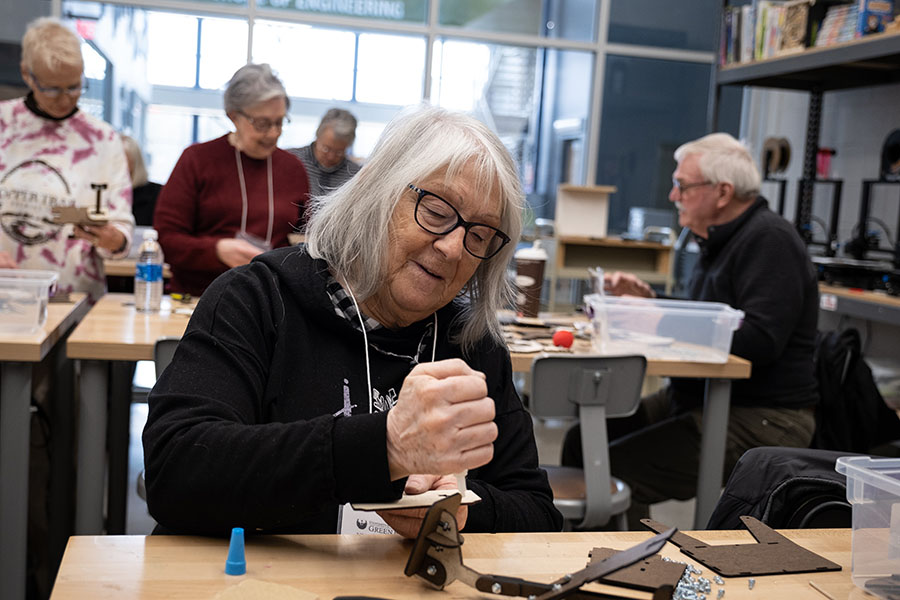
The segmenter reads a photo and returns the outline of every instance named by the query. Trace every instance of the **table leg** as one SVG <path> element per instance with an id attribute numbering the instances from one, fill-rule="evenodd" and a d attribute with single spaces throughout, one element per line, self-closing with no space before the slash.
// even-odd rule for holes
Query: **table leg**
<path id="1" fill-rule="evenodd" d="M 721 488 L 724 463 L 730 402 L 731 381 L 726 379 L 707 379 L 704 404 L 697 492 L 694 520 L 694 529 L 704 529 L 717 503 Z"/>
<path id="2" fill-rule="evenodd" d="M 107 535 L 120 535 L 125 533 L 128 487 L 129 448 L 130 432 L 130 412 L 135 362 L 115 361 L 110 364 L 111 374 L 108 421 L 109 472 L 107 502 Z"/>
<path id="3" fill-rule="evenodd" d="M 104 361 L 81 361 L 81 370 L 78 427 L 78 451 L 76 513 L 76 535 L 99 535 L 103 533 L 103 516 L 106 455 L 108 363 Z"/>
<path id="4" fill-rule="evenodd" d="M 13 362 L 4 362 L 0 368 L 0 456 L 0 556 L 0 578 L 3 588 L 3 597 L 18 600 L 25 598 L 29 475 L 31 379 L 32 367 L 31 363 Z"/>

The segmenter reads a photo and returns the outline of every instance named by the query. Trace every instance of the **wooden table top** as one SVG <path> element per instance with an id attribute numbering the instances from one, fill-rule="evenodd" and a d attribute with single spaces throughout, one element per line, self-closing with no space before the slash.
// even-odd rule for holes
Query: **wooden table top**
<path id="1" fill-rule="evenodd" d="M 648 359 L 646 374 L 651 376 L 738 379 L 750 378 L 751 371 L 750 361 L 730 354 L 726 363 L 705 363 L 690 361 L 662 359 Z M 551 338 L 553 329 L 506 324 L 505 329 L 525 334 L 527 339 L 542 343 L 545 347 L 553 349 Z M 533 324 L 544 323 L 552 327 L 571 327 L 575 321 L 587 321 L 584 315 L 548 314 L 541 314 L 539 319 L 525 319 L 524 322 Z M 511 351 L 512 371 L 523 373 L 530 372 L 533 360 L 540 352 L 521 352 Z M 587 354 L 596 353 L 588 339 L 576 338 L 571 349 L 565 353 Z M 513 318 L 513 311 L 501 311 L 500 318 L 507 322 Z"/>
<path id="2" fill-rule="evenodd" d="M 68 338 L 67 345 L 67 357 L 75 359 L 113 360 L 131 361 L 152 360 L 155 342 L 162 337 L 181 337 L 184 333 L 196 300 L 186 304 L 174 302 L 167 295 L 163 299 L 162 310 L 158 313 L 138 313 L 135 308 L 133 294 L 114 293 L 105 295 L 89 312 Z"/>
<path id="3" fill-rule="evenodd" d="M 832 294 L 836 296 L 878 304 L 898 308 L 900 308 L 900 296 L 893 296 L 881 291 L 870 291 L 844 287 L 834 286 L 820 283 L 819 287 L 820 295 L 825 294 Z"/>
<path id="4" fill-rule="evenodd" d="M 323 600 L 342 595 L 378 596 L 395 599 L 486 598 L 460 581 L 452 582 L 441 593 L 420 579 L 406 577 L 403 572 L 412 544 L 396 536 L 308 535 L 247 537 L 246 545 L 247 574 L 235 577 L 223 574 L 229 540 L 178 536 L 124 536 L 70 537 L 50 600 L 100 600 L 108 598 L 177 599 L 215 598 L 220 592 L 250 579 L 288 587 L 284 592 L 310 592 Z M 584 567 L 593 547 L 624 549 L 648 538 L 649 532 L 592 532 L 574 533 L 464 534 L 463 564 L 477 571 L 547 582 Z M 782 533 L 797 543 L 844 567 L 839 572 L 770 576 L 756 576 L 753 590 L 749 589 L 747 577 L 725 578 L 726 600 L 783 598 L 821 600 L 825 597 L 812 586 L 811 582 L 834 598 L 866 598 L 851 582 L 851 533 L 848 529 L 833 530 L 789 530 Z M 754 540 L 747 531 L 700 531 L 691 534 L 708 543 L 748 543 Z M 666 544 L 661 554 L 685 562 L 692 562 L 672 544 Z M 617 588 L 611 589 L 633 598 L 648 598 L 650 594 Z M 610 589 L 598 584 L 590 584 L 590 590 Z M 693 562 L 711 579 L 712 572 Z M 713 584 L 713 595 L 720 586 Z"/>
<path id="5" fill-rule="evenodd" d="M 104 271 L 106 276 L 127 277 L 134 277 L 136 268 L 137 258 L 125 258 L 121 259 L 104 259 Z M 167 279 L 171 277 L 171 271 L 168 263 L 164 263 L 163 268 L 163 277 Z"/>
<path id="6" fill-rule="evenodd" d="M 90 307 L 85 293 L 74 293 L 69 295 L 69 300 L 65 302 L 48 302 L 46 323 L 39 330 L 31 334 L 16 334 L 0 333 L 0 361 L 11 361 L 40 362 L 66 331 L 74 324 L 84 317 Z"/>

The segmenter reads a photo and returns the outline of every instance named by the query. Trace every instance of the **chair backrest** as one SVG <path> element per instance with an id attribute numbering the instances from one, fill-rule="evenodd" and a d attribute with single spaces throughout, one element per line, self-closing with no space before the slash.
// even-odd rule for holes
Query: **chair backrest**
<path id="1" fill-rule="evenodd" d="M 611 477 L 608 454 L 607 418 L 631 416 L 638 409 L 647 360 L 643 356 L 545 355 L 536 357 L 532 364 L 532 389 L 530 401 L 530 412 L 537 418 L 569 418 L 576 417 L 580 420 L 585 484 L 585 509 L 584 518 L 580 526 L 586 528 L 607 523 L 611 515 L 612 503 L 610 488 Z"/>
<path id="2" fill-rule="evenodd" d="M 602 408 L 606 418 L 630 416 L 636 411 L 646 367 L 646 358 L 639 355 L 627 356 L 574 355 L 561 354 L 557 355 L 542 355 L 535 358 L 532 364 L 532 390 L 530 400 L 530 410 L 537 418 L 580 418 L 582 407 L 594 406 Z"/>
<path id="3" fill-rule="evenodd" d="M 181 337 L 164 337 L 157 340 L 154 347 L 154 362 L 157 380 L 160 376 L 171 361 Z"/>

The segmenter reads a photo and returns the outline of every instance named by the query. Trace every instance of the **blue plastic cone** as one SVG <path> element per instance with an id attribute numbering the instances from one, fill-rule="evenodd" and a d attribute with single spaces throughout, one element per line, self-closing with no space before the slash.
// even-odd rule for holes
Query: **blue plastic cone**
<path id="1" fill-rule="evenodd" d="M 225 567 L 225 573 L 229 575 L 242 575 L 246 573 L 246 564 L 244 548 L 244 530 L 238 526 L 232 529 L 228 555 Z"/>

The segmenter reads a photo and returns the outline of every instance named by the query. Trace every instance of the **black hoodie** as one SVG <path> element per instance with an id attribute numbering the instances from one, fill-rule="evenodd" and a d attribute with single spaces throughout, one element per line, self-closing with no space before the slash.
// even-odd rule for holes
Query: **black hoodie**
<path id="1" fill-rule="evenodd" d="M 391 483 L 386 452 L 386 417 L 421 350 L 423 362 L 431 359 L 432 317 L 398 330 L 378 329 L 369 333 L 369 355 L 375 406 L 369 415 L 363 334 L 337 313 L 325 289 L 328 266 L 295 246 L 269 252 L 222 275 L 203 293 L 173 360 L 151 392 L 149 418 L 143 435 L 148 506 L 152 516 L 167 530 L 182 533 L 226 534 L 233 527 L 281 533 L 335 533 L 338 506 L 347 502 L 378 502 L 399 498 L 406 479 Z M 558 531 L 562 524 L 544 471 L 539 470 L 531 420 L 513 389 L 508 351 L 486 337 L 465 362 L 487 375 L 488 395 L 495 400 L 498 434 L 491 463 L 469 472 L 468 485 L 483 501 L 470 507 L 466 532 Z M 453 303 L 438 311 L 439 335 L 435 360 L 462 357 L 461 347 L 450 341 L 460 308 Z M 349 404 L 351 416 L 341 414 Z"/>

